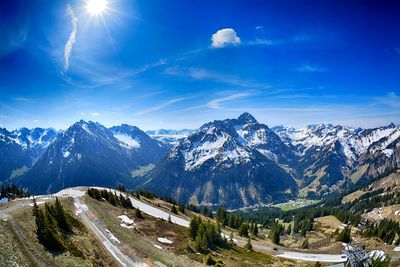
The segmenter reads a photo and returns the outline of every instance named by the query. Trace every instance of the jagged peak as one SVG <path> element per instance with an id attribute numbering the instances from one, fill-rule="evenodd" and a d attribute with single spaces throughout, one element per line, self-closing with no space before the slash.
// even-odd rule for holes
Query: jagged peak
<path id="1" fill-rule="evenodd" d="M 113 126 L 109 128 L 109 129 L 113 130 L 118 129 L 136 130 L 138 130 L 142 131 L 136 126 L 131 125 L 124 123 L 118 126 Z"/>
<path id="2" fill-rule="evenodd" d="M 396 124 L 392 122 L 385 127 L 387 128 L 395 128 L 396 126 Z"/>
<path id="3" fill-rule="evenodd" d="M 257 121 L 250 113 L 246 112 L 242 114 L 238 117 L 238 121 L 239 121 L 246 124 L 251 123 L 258 123 Z"/>

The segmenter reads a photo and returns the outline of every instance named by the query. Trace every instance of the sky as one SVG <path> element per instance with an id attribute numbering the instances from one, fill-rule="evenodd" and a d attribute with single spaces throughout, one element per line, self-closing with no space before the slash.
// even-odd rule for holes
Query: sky
<path id="1" fill-rule="evenodd" d="M 22 127 L 52 127 L 63 130 L 80 119 L 95 121 L 109 126 L 127 123 L 145 129 L 173 128 L 196 128 L 209 121 L 236 117 L 245 112 L 250 112 L 257 120 L 270 126 L 281 125 L 297 127 L 315 123 L 329 123 L 359 127 L 373 127 L 400 122 L 400 1 L 368 0 L 343 1 L 265 0 L 260 1 L 190 0 L 71 0 L 67 1 L 39 0 L 1 0 L 0 5 L 0 127 L 11 129 Z M 105 1 L 105 10 L 95 13 L 90 1 Z"/>

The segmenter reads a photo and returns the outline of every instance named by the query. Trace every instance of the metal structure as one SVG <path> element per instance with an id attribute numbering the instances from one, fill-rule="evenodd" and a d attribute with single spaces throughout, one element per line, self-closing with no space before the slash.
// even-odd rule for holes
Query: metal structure
<path id="1" fill-rule="evenodd" d="M 370 257 L 369 256 L 369 252 L 366 251 L 360 247 L 351 247 L 349 246 L 345 251 L 344 249 L 344 254 L 346 254 L 348 260 L 345 266 L 348 267 L 348 266 L 355 267 L 359 267 L 363 266 L 364 267 L 368 267 L 369 265 L 369 261 Z"/>

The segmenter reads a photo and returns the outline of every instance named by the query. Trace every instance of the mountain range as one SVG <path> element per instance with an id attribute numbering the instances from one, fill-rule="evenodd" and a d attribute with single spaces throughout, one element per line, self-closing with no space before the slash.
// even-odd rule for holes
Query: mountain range
<path id="1" fill-rule="evenodd" d="M 125 124 L 108 128 L 98 123 L 79 121 L 63 131 L 39 128 L 31 129 L 23 128 L 12 131 L 0 127 L 0 183 L 15 183 L 28 189 L 32 193 L 54 192 L 68 186 L 85 185 L 114 186 L 122 184 L 131 189 L 144 188 L 181 201 L 201 205 L 223 206 L 233 208 L 260 205 L 267 205 L 273 202 L 299 197 L 318 198 L 337 191 L 341 191 L 358 182 L 371 179 L 399 168 L 400 148 L 400 127 L 393 124 L 371 129 L 354 128 L 327 124 L 309 125 L 300 129 L 277 126 L 271 128 L 259 122 L 249 113 L 245 113 L 235 119 L 217 120 L 205 124 L 196 130 L 158 130 L 145 132 L 136 127 Z"/>

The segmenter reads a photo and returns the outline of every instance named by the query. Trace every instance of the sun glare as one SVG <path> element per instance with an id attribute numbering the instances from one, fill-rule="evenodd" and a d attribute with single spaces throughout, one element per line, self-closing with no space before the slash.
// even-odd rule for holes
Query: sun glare
<path id="1" fill-rule="evenodd" d="M 105 0 L 88 0 L 86 3 L 86 8 L 89 13 L 96 16 L 100 15 L 106 10 L 107 6 L 107 1 Z"/>

